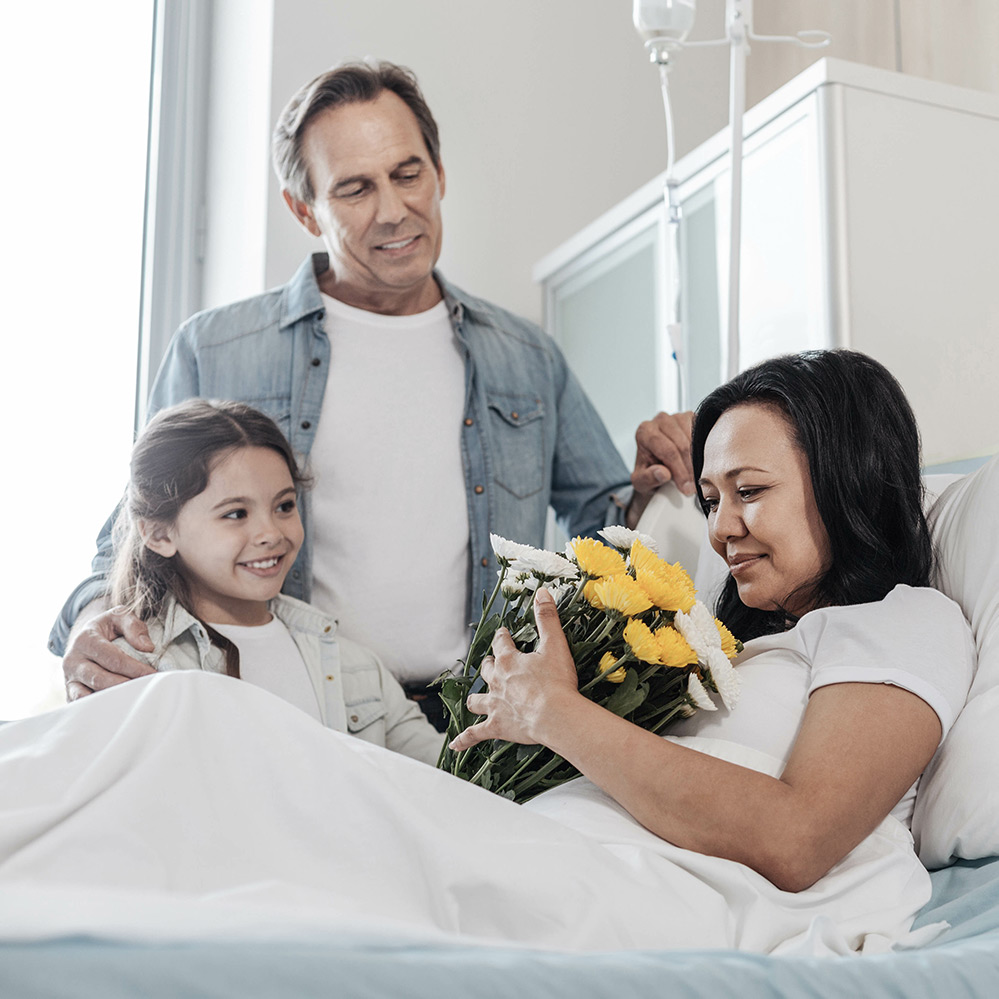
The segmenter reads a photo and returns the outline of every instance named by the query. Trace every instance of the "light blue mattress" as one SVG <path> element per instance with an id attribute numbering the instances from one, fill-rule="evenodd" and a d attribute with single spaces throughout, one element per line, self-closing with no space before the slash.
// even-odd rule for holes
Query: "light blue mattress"
<path id="1" fill-rule="evenodd" d="M 0 995 L 5 999 L 56 999 L 81 996 L 98 999 L 205 999 L 275 997 L 329 997 L 441 999 L 459 995 L 466 999 L 577 997 L 700 999 L 782 997 L 948 999 L 999 997 L 999 858 L 960 863 L 933 873 L 934 896 L 917 919 L 917 926 L 945 919 L 952 927 L 924 949 L 879 956 L 834 959 L 778 958 L 724 951 L 636 952 L 571 955 L 487 947 L 382 945 L 338 939 L 322 945 L 260 944 L 125 944 L 76 938 L 33 944 L 0 944 Z"/>

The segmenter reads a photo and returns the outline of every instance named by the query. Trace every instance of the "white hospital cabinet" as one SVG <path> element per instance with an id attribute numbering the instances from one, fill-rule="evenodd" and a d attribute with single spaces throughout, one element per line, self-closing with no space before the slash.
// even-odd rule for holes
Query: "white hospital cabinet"
<path id="1" fill-rule="evenodd" d="M 744 123 L 740 368 L 777 353 L 842 345 L 867 352 L 885 363 L 904 385 L 920 422 L 926 465 L 940 465 L 999 451 L 999 97 L 832 59 L 822 59 L 745 114 Z M 667 334 L 670 258 L 661 177 L 655 178 L 538 262 L 533 275 L 544 287 L 545 322 L 598 408 L 627 462 L 633 460 L 635 426 L 658 410 L 691 407 L 723 379 L 728 251 L 728 133 L 724 130 L 678 161 L 680 344 L 675 356 Z"/>

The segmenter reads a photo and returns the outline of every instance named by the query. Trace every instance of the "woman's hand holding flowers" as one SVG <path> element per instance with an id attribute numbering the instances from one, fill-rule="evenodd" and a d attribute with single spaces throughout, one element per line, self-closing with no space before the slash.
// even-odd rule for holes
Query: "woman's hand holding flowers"
<path id="1" fill-rule="evenodd" d="M 474 713 L 484 715 L 485 719 L 465 729 L 449 745 L 453 751 L 463 751 L 487 739 L 500 739 L 523 744 L 546 743 L 544 730 L 559 722 L 575 700 L 585 704 L 585 699 L 578 692 L 578 675 L 561 626 L 555 601 L 547 589 L 541 587 L 534 596 L 534 612 L 539 638 L 537 648 L 531 652 L 518 652 L 508 629 L 500 627 L 491 642 L 493 653 L 482 661 L 482 676 L 488 685 L 488 692 L 468 695 L 467 706 Z"/>

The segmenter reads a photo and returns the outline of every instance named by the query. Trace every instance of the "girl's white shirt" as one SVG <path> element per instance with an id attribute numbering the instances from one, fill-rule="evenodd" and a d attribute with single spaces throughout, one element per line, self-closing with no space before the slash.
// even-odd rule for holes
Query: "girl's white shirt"
<path id="1" fill-rule="evenodd" d="M 271 621 L 260 626 L 239 626 L 209 622 L 214 629 L 234 643 L 240 653 L 240 678 L 267 690 L 304 711 L 318 721 L 322 721 L 318 700 L 303 657 L 286 625 L 273 615 Z"/>

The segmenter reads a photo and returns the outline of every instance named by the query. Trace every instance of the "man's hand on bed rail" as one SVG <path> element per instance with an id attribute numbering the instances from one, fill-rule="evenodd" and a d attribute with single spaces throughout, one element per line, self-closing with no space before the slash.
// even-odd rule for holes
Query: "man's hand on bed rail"
<path id="1" fill-rule="evenodd" d="M 69 647 L 63 661 L 63 670 L 66 683 L 67 700 L 71 701 L 127 680 L 156 672 L 154 668 L 133 658 L 112 644 L 115 638 L 124 637 L 136 651 L 153 652 L 153 645 L 149 638 L 146 625 L 135 615 L 112 609 L 88 620 L 71 634 Z"/>
<path id="2" fill-rule="evenodd" d="M 627 525 L 634 528 L 652 493 L 666 482 L 673 481 L 685 496 L 694 495 L 693 472 L 690 453 L 693 412 L 674 414 L 661 412 L 651 420 L 642 422 L 636 432 L 637 451 L 635 465 L 631 478 L 635 493 L 627 512 Z"/>

